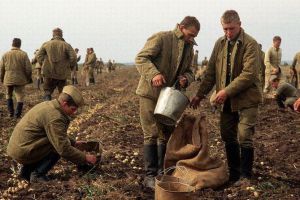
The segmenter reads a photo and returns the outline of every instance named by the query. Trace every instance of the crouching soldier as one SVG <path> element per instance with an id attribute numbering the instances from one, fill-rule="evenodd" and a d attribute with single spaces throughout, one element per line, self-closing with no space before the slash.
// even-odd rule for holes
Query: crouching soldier
<path id="1" fill-rule="evenodd" d="M 275 94 L 275 98 L 279 107 L 279 108 L 284 109 L 285 107 L 289 107 L 293 110 L 294 109 L 293 106 L 295 102 L 297 99 L 297 90 L 295 87 L 288 83 L 281 80 L 278 76 L 274 75 L 271 75 L 270 80 L 271 86 L 276 90 Z"/>
<path id="2" fill-rule="evenodd" d="M 10 117 L 20 118 L 23 108 L 24 93 L 25 85 L 32 82 L 32 70 L 31 66 L 30 61 L 26 52 L 25 52 L 20 49 L 21 45 L 21 40 L 18 38 L 14 38 L 12 44 L 12 49 L 3 55 L 0 64 L 0 69 L 1 69 L 0 73 L 1 81 L 6 88 L 6 93 L 7 105 Z M 14 91 L 17 102 L 16 110 L 14 110 L 13 95 Z"/>
<path id="3" fill-rule="evenodd" d="M 79 143 L 69 139 L 67 135 L 67 130 L 71 119 L 75 117 L 79 106 L 83 105 L 84 100 L 80 92 L 76 87 L 70 85 L 64 87 L 61 93 L 57 99 L 40 103 L 35 106 L 30 110 L 26 114 L 16 126 L 11 136 L 7 149 L 7 154 L 22 165 L 20 173 L 20 177 L 28 180 L 33 183 L 38 182 L 43 182 L 48 180 L 46 174 L 56 163 L 62 157 L 76 164 L 95 164 L 97 160 L 96 156 L 84 153 L 72 146 L 76 146 Z"/>

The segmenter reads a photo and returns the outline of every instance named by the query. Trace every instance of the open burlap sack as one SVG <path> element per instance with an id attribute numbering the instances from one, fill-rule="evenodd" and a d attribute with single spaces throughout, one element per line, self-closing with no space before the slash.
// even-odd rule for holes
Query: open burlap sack
<path id="1" fill-rule="evenodd" d="M 198 190 L 204 188 L 215 188 L 219 186 L 224 184 L 228 179 L 226 166 L 223 161 L 217 158 L 211 157 L 209 153 L 208 138 L 208 133 L 207 133 L 205 116 L 201 115 L 197 117 L 192 116 L 188 115 L 184 115 L 172 134 L 167 145 L 167 149 L 165 159 L 165 168 L 177 166 L 172 175 L 173 176 L 184 179 Z M 185 168 L 186 172 L 182 174 L 182 170 L 177 170 L 181 168 Z"/>

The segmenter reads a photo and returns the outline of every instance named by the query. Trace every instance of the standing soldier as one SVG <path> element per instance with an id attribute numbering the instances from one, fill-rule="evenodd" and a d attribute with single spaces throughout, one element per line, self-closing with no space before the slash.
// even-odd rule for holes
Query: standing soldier
<path id="1" fill-rule="evenodd" d="M 194 75 L 197 71 L 198 69 L 198 50 L 196 50 L 194 55 L 193 58 L 192 65 Z"/>
<path id="2" fill-rule="evenodd" d="M 112 62 L 112 70 L 115 71 L 116 69 L 116 64 L 114 59 Z"/>
<path id="3" fill-rule="evenodd" d="M 109 58 L 107 65 L 107 67 L 109 74 L 112 70 L 112 63 L 110 59 Z"/>
<path id="4" fill-rule="evenodd" d="M 294 70 L 292 71 L 296 72 L 297 88 L 300 89 L 300 52 L 298 52 L 295 56 L 293 60 L 292 66 Z"/>
<path id="5" fill-rule="evenodd" d="M 263 45 L 259 44 L 260 60 L 260 78 L 262 89 L 263 91 L 265 84 L 265 73 L 266 67 L 264 62 L 265 54 L 263 50 L 262 51 L 262 46 Z"/>
<path id="6" fill-rule="evenodd" d="M 89 48 L 89 53 L 87 55 L 87 59 L 85 63 L 85 64 L 88 68 L 88 77 L 89 83 L 91 83 L 95 84 L 94 71 L 96 63 L 97 57 L 96 59 L 96 54 L 94 52 L 93 48 Z"/>
<path id="7" fill-rule="evenodd" d="M 174 127 L 168 127 L 161 124 L 157 123 L 154 117 L 154 111 L 161 88 L 167 86 L 173 86 L 176 82 L 180 88 L 186 88 L 194 79 L 192 71 L 193 47 L 196 44 L 194 38 L 197 37 L 200 27 L 200 23 L 195 17 L 187 16 L 176 27 L 173 31 L 167 31 L 156 33 L 149 38 L 141 51 L 137 55 L 135 60 L 137 69 L 141 76 L 136 93 L 139 95 L 140 114 L 140 118 L 144 136 L 144 160 L 146 175 L 144 181 L 144 187 L 154 188 L 154 178 L 159 172 L 163 170 L 164 159 L 168 137 Z"/>
<path id="8" fill-rule="evenodd" d="M 225 35 L 217 40 L 213 49 L 204 78 L 201 82 L 196 96 L 191 100 L 191 105 L 195 110 L 199 105 L 200 101 L 209 93 L 212 88 L 216 85 L 216 93 L 215 102 L 221 105 L 220 122 L 220 130 L 222 139 L 225 143 L 225 147 L 229 172 L 229 182 L 232 183 L 238 181 L 241 175 L 246 184 L 251 177 L 254 158 L 253 138 L 257 116 L 258 106 L 262 99 L 259 81 L 259 51 L 257 42 L 241 28 L 241 22 L 238 13 L 234 10 L 228 10 L 221 16 L 221 22 Z"/>
<path id="9" fill-rule="evenodd" d="M 102 59 L 103 58 L 100 58 L 99 63 L 100 73 L 102 73 L 102 71 L 104 68 L 104 63 Z"/>
<path id="10" fill-rule="evenodd" d="M 71 67 L 76 66 L 76 55 L 71 45 L 66 42 L 63 38 L 63 31 L 59 28 L 55 28 L 53 31 L 53 38 L 49 41 L 43 44 L 38 52 L 37 57 L 39 64 L 42 65 L 44 79 L 43 89 L 44 87 L 44 99 L 47 101 L 51 100 L 51 96 L 56 87 L 57 87 L 59 93 L 61 93 L 63 88 L 66 84 L 66 78 L 70 77 L 71 71 Z"/>
<path id="11" fill-rule="evenodd" d="M 19 119 L 22 113 L 24 96 L 24 91 L 25 85 L 32 82 L 32 67 L 29 59 L 27 53 L 20 49 L 21 45 L 21 39 L 15 37 L 12 42 L 12 49 L 4 54 L 1 60 L 0 65 L 0 71 L 1 83 L 3 83 L 6 88 L 6 92 L 7 106 L 10 116 L 10 117 L 15 117 Z M 14 91 L 17 101 L 16 112 L 14 112 L 13 93 Z"/>
<path id="12" fill-rule="evenodd" d="M 38 48 L 34 53 L 34 57 L 31 62 L 32 65 L 35 65 L 37 82 L 37 87 L 40 91 L 40 84 L 44 83 L 43 82 L 41 71 L 41 65 L 38 63 L 37 58 Z"/>
<path id="13" fill-rule="evenodd" d="M 205 68 L 207 67 L 208 63 L 207 57 L 205 57 L 201 64 L 202 68 L 206 69 Z"/>
<path id="14" fill-rule="evenodd" d="M 273 39 L 273 46 L 269 48 L 265 55 L 264 62 L 266 67 L 265 70 L 265 82 L 264 93 L 268 93 L 270 90 L 270 85 L 269 78 L 270 80 L 270 75 L 274 73 L 271 72 L 278 71 L 279 71 L 280 67 L 281 59 L 282 55 L 282 51 L 280 47 L 281 41 L 281 37 L 279 36 L 274 36 Z"/>
<path id="15" fill-rule="evenodd" d="M 73 85 L 78 84 L 77 76 L 78 68 L 78 62 L 80 61 L 81 57 L 82 56 L 78 54 L 79 50 L 78 48 L 73 49 L 75 50 L 76 56 L 77 60 L 76 58 L 76 63 L 74 67 L 72 69 L 71 75 L 72 83 Z"/>

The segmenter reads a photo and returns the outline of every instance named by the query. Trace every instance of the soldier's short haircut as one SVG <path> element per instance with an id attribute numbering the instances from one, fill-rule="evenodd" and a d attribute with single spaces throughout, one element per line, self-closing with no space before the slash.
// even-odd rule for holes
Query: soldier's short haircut
<path id="1" fill-rule="evenodd" d="M 60 28 L 57 28 L 53 29 L 52 33 L 53 31 L 53 37 L 56 36 L 62 37 L 63 36 L 63 32 Z"/>
<path id="2" fill-rule="evenodd" d="M 226 10 L 223 14 L 221 18 L 221 23 L 223 23 L 227 24 L 233 22 L 240 22 L 240 18 L 238 14 L 235 10 Z"/>
<path id="3" fill-rule="evenodd" d="M 74 106 L 78 107 L 78 106 L 70 95 L 67 94 L 62 92 L 62 94 L 61 92 L 58 98 L 58 101 L 61 102 L 65 102 L 69 105 L 67 106 Z"/>
<path id="4" fill-rule="evenodd" d="M 200 24 L 196 17 L 190 16 L 186 16 L 180 23 L 181 26 L 182 24 L 185 28 L 194 27 L 199 31 L 200 29 Z"/>
<path id="5" fill-rule="evenodd" d="M 79 51 L 79 49 L 77 48 L 73 49 L 76 51 Z"/>
<path id="6" fill-rule="evenodd" d="M 279 36 L 274 36 L 273 39 L 273 41 L 281 41 L 281 37 Z"/>
<path id="7" fill-rule="evenodd" d="M 14 38 L 12 42 L 12 46 L 15 47 L 20 48 L 21 46 L 21 39 L 19 38 Z"/>

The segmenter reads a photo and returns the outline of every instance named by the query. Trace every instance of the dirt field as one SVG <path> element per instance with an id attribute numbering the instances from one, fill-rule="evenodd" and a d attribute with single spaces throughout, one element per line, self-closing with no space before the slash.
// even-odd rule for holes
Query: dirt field
<path id="1" fill-rule="evenodd" d="M 141 184 L 143 175 L 142 143 L 143 139 L 141 127 L 139 123 L 139 114 L 138 97 L 134 94 L 138 82 L 139 76 L 135 68 L 122 68 L 111 74 L 105 73 L 97 76 L 97 85 L 92 85 L 88 88 L 80 86 L 83 91 L 86 104 L 81 115 L 71 123 L 69 131 L 72 136 L 82 140 L 100 140 L 103 147 L 103 157 L 99 168 L 86 173 L 78 172 L 75 165 L 62 159 L 49 174 L 53 179 L 46 184 L 30 185 L 21 182 L 15 177 L 16 165 L 5 153 L 9 137 L 17 121 L 7 117 L 6 104 L 3 94 L 0 103 L 0 111 L 1 117 L 0 130 L 1 134 L 0 143 L 0 196 L 5 199 L 139 199 L 152 200 L 155 192 L 143 189 Z M 260 108 L 255 138 L 255 156 L 254 169 L 255 177 L 251 188 L 231 187 L 214 190 L 210 189 L 205 189 L 194 194 L 200 199 L 300 199 L 300 149 L 299 140 L 300 115 L 289 111 L 285 112 L 278 112 L 275 101 L 270 101 Z M 218 124 L 219 113 L 212 113 L 207 100 L 204 100 L 199 110 L 195 111 L 189 109 L 186 111 L 195 115 L 200 112 L 206 113 L 210 139 L 210 150 L 212 154 L 220 157 L 225 160 L 224 151 L 224 146 L 220 138 Z M 25 112 L 38 103 L 42 101 L 42 92 L 29 85 L 26 89 Z M 189 89 L 188 94 L 195 93 L 197 83 L 195 81 Z M 4 88 L 0 84 L 0 92 L 4 94 Z M 9 193 L 8 197 L 4 196 Z"/>

